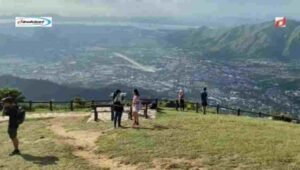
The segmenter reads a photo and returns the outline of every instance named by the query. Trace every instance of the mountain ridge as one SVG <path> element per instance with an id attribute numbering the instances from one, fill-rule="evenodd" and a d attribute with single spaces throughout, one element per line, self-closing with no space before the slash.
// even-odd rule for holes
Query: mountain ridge
<path id="1" fill-rule="evenodd" d="M 60 101 L 65 100 L 70 100 L 76 97 L 78 97 L 90 100 L 106 100 L 111 98 L 110 94 L 118 88 L 125 92 L 132 92 L 133 88 L 122 85 L 111 85 L 108 87 L 104 87 L 99 89 L 95 89 L 76 87 L 72 87 L 65 85 L 56 84 L 56 83 L 45 80 L 27 79 L 19 78 L 14 76 L 8 75 L 2 75 L 0 78 L 0 88 L 15 88 L 21 91 L 26 98 L 26 100 L 36 100 L 40 101 L 41 100 L 45 101 L 54 100 Z M 139 89 L 144 97 L 158 97 L 159 95 L 155 92 L 147 90 Z M 128 97 L 132 95 L 129 93 Z"/>
<path id="2" fill-rule="evenodd" d="M 181 31 L 170 35 L 166 38 L 169 39 L 169 43 L 179 47 L 184 48 L 202 51 L 202 55 L 220 58 L 226 56 L 226 58 L 272 58 L 282 60 L 287 60 L 300 59 L 299 53 L 300 53 L 300 21 L 289 20 L 286 28 L 276 28 L 272 22 L 267 22 L 260 24 L 238 26 L 227 30 L 218 30 L 202 27 L 196 30 L 188 31 Z M 172 44 L 172 40 L 176 40 L 176 42 Z M 181 35 L 185 33 L 185 37 Z"/>

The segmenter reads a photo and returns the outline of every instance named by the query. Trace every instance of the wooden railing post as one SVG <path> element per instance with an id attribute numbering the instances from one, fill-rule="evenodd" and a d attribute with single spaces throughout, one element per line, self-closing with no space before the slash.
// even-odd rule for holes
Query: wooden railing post
<path id="1" fill-rule="evenodd" d="M 262 113 L 260 111 L 259 113 L 259 117 L 262 117 Z"/>
<path id="2" fill-rule="evenodd" d="M 74 110 L 73 105 L 74 101 L 72 99 L 70 102 L 70 110 L 73 111 Z"/>
<path id="3" fill-rule="evenodd" d="M 52 99 L 49 103 L 50 111 L 53 111 L 53 102 Z"/>
<path id="4" fill-rule="evenodd" d="M 145 118 L 148 119 L 148 112 L 147 114 L 148 110 L 148 105 L 147 103 L 144 111 Z"/>
<path id="5" fill-rule="evenodd" d="M 199 103 L 197 101 L 196 106 L 196 113 L 200 112 L 199 111 Z"/>
<path id="6" fill-rule="evenodd" d="M 220 110 L 220 105 L 218 104 L 216 108 L 216 109 L 218 115 Z"/>
<path id="7" fill-rule="evenodd" d="M 29 111 L 32 111 L 32 101 L 29 101 Z"/>
<path id="8" fill-rule="evenodd" d="M 158 99 L 155 99 L 156 105 L 156 110 L 157 110 L 159 106 L 159 102 Z"/>
<path id="9" fill-rule="evenodd" d="M 237 116 L 240 116 L 241 112 L 241 110 L 239 108 L 237 111 Z"/>
<path id="10" fill-rule="evenodd" d="M 94 104 L 93 106 L 94 112 L 94 121 L 98 121 L 98 115 L 97 108 Z"/>

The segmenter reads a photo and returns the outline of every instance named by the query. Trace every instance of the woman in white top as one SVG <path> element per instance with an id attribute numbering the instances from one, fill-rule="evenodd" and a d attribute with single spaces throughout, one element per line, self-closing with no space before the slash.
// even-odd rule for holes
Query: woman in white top
<path id="1" fill-rule="evenodd" d="M 185 92 L 181 89 L 180 88 L 178 96 L 179 106 L 182 112 L 183 110 L 184 112 L 185 107 L 184 96 L 185 98 L 184 93 Z"/>
<path id="2" fill-rule="evenodd" d="M 133 123 L 132 127 L 138 127 L 139 125 L 139 116 L 138 114 L 142 106 L 141 105 L 143 104 L 141 104 L 139 91 L 136 89 L 134 89 L 134 93 L 132 101 L 132 109 Z"/>

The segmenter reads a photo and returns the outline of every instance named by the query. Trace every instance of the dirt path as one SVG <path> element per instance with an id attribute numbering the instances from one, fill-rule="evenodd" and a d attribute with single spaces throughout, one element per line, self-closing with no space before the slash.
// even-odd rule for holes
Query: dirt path
<path id="1" fill-rule="evenodd" d="M 62 113 L 50 112 L 52 113 L 48 112 L 50 113 L 27 113 L 26 116 L 26 120 L 29 119 L 33 119 L 46 118 L 63 117 L 80 117 L 89 116 L 90 114 L 90 112 L 72 112 Z M 9 121 L 7 120 L 10 119 L 6 116 L 4 117 L 0 116 L 0 123 L 3 122 Z"/>
<path id="2" fill-rule="evenodd" d="M 120 160 L 114 159 L 110 159 L 102 155 L 99 155 L 95 153 L 96 149 L 96 145 L 95 143 L 100 135 L 106 132 L 93 132 L 89 131 L 88 133 L 85 131 L 66 131 L 63 127 L 63 122 L 58 118 L 54 118 L 56 119 L 51 120 L 51 124 L 50 129 L 56 134 L 62 137 L 63 137 L 63 142 L 67 143 L 75 148 L 73 152 L 73 154 L 86 160 L 93 165 L 100 168 L 109 168 L 115 170 L 135 170 L 140 169 L 132 165 L 126 165 L 121 163 Z"/>

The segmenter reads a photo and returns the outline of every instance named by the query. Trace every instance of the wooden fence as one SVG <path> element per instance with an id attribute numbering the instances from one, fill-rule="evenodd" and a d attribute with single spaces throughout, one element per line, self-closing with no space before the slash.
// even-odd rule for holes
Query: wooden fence
<path id="1" fill-rule="evenodd" d="M 54 111 L 54 106 L 61 105 L 67 106 L 67 107 L 70 111 L 74 111 L 75 110 L 75 106 L 76 104 L 79 105 L 80 108 L 92 108 L 92 106 L 98 103 L 108 103 L 112 101 L 108 100 L 97 100 L 83 101 L 77 102 L 73 100 L 69 101 L 55 101 L 49 100 L 51 101 L 29 101 L 19 102 L 20 105 L 25 106 L 28 111 L 32 111 L 34 110 L 34 106 L 41 106 L 39 105 L 47 106 L 49 110 L 50 111 Z"/>
<path id="2" fill-rule="evenodd" d="M 113 107 L 115 105 L 111 104 L 95 104 L 92 106 L 94 113 L 94 120 L 97 121 L 99 120 L 98 116 L 98 112 L 97 108 L 110 108 L 111 116 L 111 118 L 112 122 L 114 118 Z M 155 109 L 157 109 L 158 105 L 158 99 L 142 99 L 141 98 L 143 107 L 142 109 L 144 112 L 144 116 L 147 120 L 149 118 L 148 113 L 149 105 L 154 103 L 156 104 Z M 126 105 L 130 107 L 130 109 L 128 115 L 128 119 L 132 120 L 132 107 L 131 103 L 129 103 Z"/>
<path id="3" fill-rule="evenodd" d="M 276 120 L 281 120 L 289 122 L 295 122 L 299 123 L 300 119 L 287 117 L 283 115 L 274 115 L 266 113 L 260 112 L 256 112 L 252 111 L 244 110 L 240 108 L 232 108 L 225 106 L 223 106 L 218 104 L 216 105 L 209 105 L 208 108 L 212 108 L 216 109 L 216 114 L 221 114 L 222 109 L 223 110 L 227 110 L 231 112 L 231 114 L 237 114 L 235 115 L 240 116 L 245 113 L 252 116 L 259 117 L 271 117 Z M 69 101 L 30 101 L 20 102 L 23 106 L 25 105 L 29 111 L 33 111 L 34 105 L 38 105 L 40 104 L 44 105 L 48 105 L 49 110 L 52 111 L 54 110 L 54 105 L 63 105 L 68 106 L 68 107 L 70 111 L 74 111 L 75 109 L 75 104 L 81 104 L 73 100 Z M 100 107 L 107 107 L 112 108 L 111 100 L 91 100 L 87 101 L 83 101 L 85 104 L 79 107 L 82 108 L 92 108 L 95 114 L 95 119 L 97 122 L 98 118 L 98 113 L 97 108 Z M 159 99 L 142 99 L 144 108 L 145 117 L 148 118 L 148 114 L 147 114 L 149 106 L 152 102 L 156 103 L 158 108 L 159 103 Z M 186 102 L 186 104 L 191 104 L 195 106 L 195 110 L 198 114 L 201 107 L 201 104 L 197 102 Z M 129 118 L 131 119 L 131 114 L 132 110 L 130 101 L 126 101 L 127 106 L 130 106 Z M 169 102 L 174 100 L 164 100 L 165 102 Z M 111 110 L 112 116 L 113 114 Z M 113 115 L 112 118 L 113 120 Z"/>
<path id="4" fill-rule="evenodd" d="M 260 112 L 256 112 L 252 111 L 244 110 L 240 108 L 232 108 L 225 106 L 223 106 L 218 104 L 216 105 L 210 105 L 206 107 L 211 108 L 217 109 L 216 110 L 216 114 L 221 114 L 221 110 L 229 110 L 231 114 L 237 114 L 235 115 L 240 116 L 244 113 L 245 113 L 252 116 L 264 118 L 262 117 L 272 117 L 272 119 L 276 120 L 280 120 L 288 122 L 291 122 L 300 123 L 300 120 L 296 118 L 293 118 L 282 115 L 274 115 L 266 113 Z M 187 102 L 187 104 L 191 104 L 195 106 L 195 109 L 198 114 L 199 112 L 200 107 L 203 107 L 197 102 Z M 204 115 L 204 112 L 203 113 Z"/>
<path id="5" fill-rule="evenodd" d="M 48 107 L 49 111 L 54 111 L 54 106 L 57 105 L 61 105 L 68 106 L 68 107 L 70 111 L 74 111 L 75 109 L 75 104 L 79 104 L 80 106 L 80 102 L 77 102 L 73 100 L 69 101 L 29 101 L 19 102 L 19 104 L 26 107 L 28 111 L 33 111 L 34 107 L 35 106 L 39 105 L 43 105 Z M 111 120 L 113 120 L 113 105 L 111 100 L 92 100 L 88 101 L 81 101 L 85 103 L 79 108 L 90 108 L 92 109 L 94 113 L 95 121 L 98 121 L 98 113 L 97 108 L 105 107 L 106 108 L 110 108 L 111 110 Z M 142 101 L 143 109 L 141 110 L 144 110 L 144 115 L 147 120 L 148 117 L 148 113 L 149 105 L 152 103 L 156 103 L 157 106 L 158 104 L 158 99 L 141 99 Z M 131 119 L 132 115 L 132 110 L 131 103 L 132 102 L 127 100 L 125 105 L 130 107 L 130 112 L 129 110 L 128 118 Z"/>

